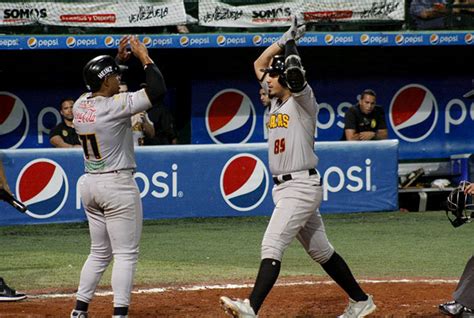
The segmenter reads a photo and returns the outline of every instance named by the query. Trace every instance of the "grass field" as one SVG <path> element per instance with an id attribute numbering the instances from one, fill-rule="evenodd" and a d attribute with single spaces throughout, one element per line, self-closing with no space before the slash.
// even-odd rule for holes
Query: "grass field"
<path id="1" fill-rule="evenodd" d="M 324 215 L 328 236 L 338 252 L 344 257 L 357 277 L 427 277 L 458 278 L 468 258 L 473 253 L 472 230 L 470 223 L 454 230 L 443 212 L 406 213 L 396 212 L 379 213 L 360 213 Z M 145 221 L 143 232 L 139 262 L 136 277 L 136 285 L 156 285 L 172 283 L 191 283 L 230 280 L 254 280 L 259 262 L 260 242 L 269 217 L 241 217 L 237 218 L 215 218 Z M 81 268 L 90 248 L 87 223 L 62 224 L 17 226 L 0 227 L 0 275 L 11 285 L 21 291 L 48 288 L 76 288 Z M 312 262 L 298 243 L 294 242 L 285 254 L 281 276 L 309 275 L 325 276 L 319 265 Z M 102 280 L 102 285 L 110 285 L 110 269 Z"/>

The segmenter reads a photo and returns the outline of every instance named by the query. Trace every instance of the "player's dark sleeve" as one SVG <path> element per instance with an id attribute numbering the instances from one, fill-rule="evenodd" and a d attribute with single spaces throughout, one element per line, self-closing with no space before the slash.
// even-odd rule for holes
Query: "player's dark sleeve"
<path id="1" fill-rule="evenodd" d="M 147 86 L 146 86 L 145 90 L 153 106 L 154 105 L 158 105 L 161 100 L 166 92 L 166 85 L 163 77 L 160 71 L 157 66 L 153 63 L 145 65 L 146 82 Z"/>
<path id="2" fill-rule="evenodd" d="M 300 92 L 306 87 L 307 83 L 305 76 L 305 71 L 303 67 L 297 49 L 295 40 L 291 40 L 286 43 L 285 48 L 285 74 L 287 83 L 289 88 L 291 92 L 296 93 Z"/>
<path id="3" fill-rule="evenodd" d="M 346 111 L 345 116 L 344 122 L 345 124 L 344 129 L 351 129 L 356 130 L 356 121 L 355 110 L 353 106 Z"/>
<path id="4" fill-rule="evenodd" d="M 378 107 L 377 105 L 378 112 L 378 116 L 377 121 L 378 125 L 378 129 L 387 129 L 387 126 L 385 118 L 385 113 L 382 107 Z"/>

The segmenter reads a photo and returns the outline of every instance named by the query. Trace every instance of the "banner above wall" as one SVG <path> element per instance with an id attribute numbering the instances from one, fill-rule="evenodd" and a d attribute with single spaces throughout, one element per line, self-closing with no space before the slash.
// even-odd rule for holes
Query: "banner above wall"
<path id="1" fill-rule="evenodd" d="M 41 24 L 48 25 L 94 27 L 139 27 L 173 25 L 181 24 L 186 22 L 186 14 L 183 0 L 164 0 L 162 1 L 149 2 L 143 1 L 124 1 L 82 2 L 56 2 L 52 1 L 44 2 L 0 2 L 0 26 Z"/>
<path id="2" fill-rule="evenodd" d="M 405 5 L 403 0 L 382 1 L 364 0 L 353 1 L 333 0 L 309 0 L 301 1 L 297 0 L 281 2 L 282 1 L 259 4 L 242 5 L 236 6 L 228 4 L 218 0 L 199 0 L 199 24 L 204 26 L 221 27 L 243 27 L 250 28 L 280 26 L 288 26 L 292 15 L 299 15 L 303 17 L 306 22 L 331 21 L 347 21 L 351 22 L 370 21 L 403 21 L 405 18 Z"/>
<path id="3" fill-rule="evenodd" d="M 471 78 L 443 79 L 411 76 L 411 79 L 401 78 L 369 79 L 365 78 L 309 81 L 315 92 L 320 108 L 316 126 L 315 139 L 319 141 L 340 141 L 343 132 L 345 111 L 357 102 L 357 95 L 368 87 L 377 92 L 377 103 L 384 108 L 389 137 L 400 140 L 399 159 L 408 159 L 449 158 L 452 154 L 474 153 L 474 135 L 469 133 L 472 129 L 474 122 L 474 104 L 471 100 L 463 98 L 463 94 L 471 88 Z M 220 144 L 261 142 L 267 139 L 264 123 L 264 109 L 261 105 L 258 92 L 260 87 L 257 81 L 217 81 L 193 81 L 192 100 L 192 143 L 201 144 L 216 143 Z"/>

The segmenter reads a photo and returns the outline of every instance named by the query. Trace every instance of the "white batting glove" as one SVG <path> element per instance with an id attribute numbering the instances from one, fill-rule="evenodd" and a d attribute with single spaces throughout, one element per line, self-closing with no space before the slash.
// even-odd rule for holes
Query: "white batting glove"
<path id="1" fill-rule="evenodd" d="M 282 48 L 285 46 L 287 41 L 292 40 L 298 41 L 300 38 L 304 36 L 306 29 L 304 24 L 298 26 L 298 19 L 296 16 L 292 16 L 291 19 L 291 23 L 290 27 L 282 36 L 277 42 L 278 45 Z"/>

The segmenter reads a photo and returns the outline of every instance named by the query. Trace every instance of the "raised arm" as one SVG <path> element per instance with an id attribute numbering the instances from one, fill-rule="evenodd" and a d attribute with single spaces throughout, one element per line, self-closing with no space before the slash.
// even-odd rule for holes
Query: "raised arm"
<path id="1" fill-rule="evenodd" d="M 291 40 L 296 41 L 304 35 L 305 31 L 305 25 L 298 26 L 298 20 L 294 15 L 291 20 L 291 25 L 289 29 L 285 32 L 279 40 L 268 47 L 257 59 L 254 63 L 254 68 L 256 76 L 259 81 L 263 81 L 265 73 L 264 69 L 270 66 L 273 56 L 277 55 L 282 53 L 284 49 L 287 42 Z"/>

